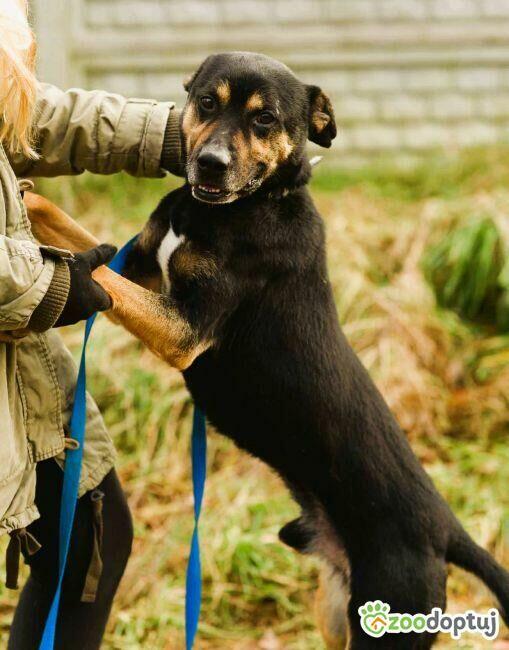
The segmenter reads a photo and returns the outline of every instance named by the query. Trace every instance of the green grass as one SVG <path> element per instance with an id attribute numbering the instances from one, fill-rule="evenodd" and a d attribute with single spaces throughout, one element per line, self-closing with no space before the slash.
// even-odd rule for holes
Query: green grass
<path id="1" fill-rule="evenodd" d="M 495 332 L 492 322 L 474 323 L 462 320 L 454 311 L 439 306 L 422 272 L 423 255 L 466 224 L 468 215 L 481 214 L 502 230 L 509 211 L 509 155 L 507 150 L 472 151 L 455 158 L 434 156 L 420 166 L 406 169 L 387 164 L 362 170 L 317 169 L 311 188 L 327 225 L 329 267 L 341 319 L 347 335 L 409 436 L 412 446 L 469 532 L 503 562 L 509 565 L 509 446 L 509 338 Z M 178 373 L 164 366 L 127 335 L 101 317 L 94 334 L 89 363 L 90 384 L 119 451 L 118 467 L 135 519 L 135 547 L 114 608 L 104 646 L 108 650 L 180 650 L 183 646 L 184 577 L 192 524 L 189 439 L 191 403 Z M 281 482 L 261 463 L 236 450 L 230 442 L 210 432 L 209 471 L 201 530 L 204 574 L 204 602 L 198 648 L 224 650 L 323 650 L 313 619 L 313 598 L 319 566 L 316 560 L 301 557 L 279 544 L 276 533 L 298 511 Z M 143 181 L 123 176 L 103 178 L 87 176 L 41 182 L 37 188 L 53 198 L 103 240 L 121 244 L 138 231 L 163 194 L 177 183 L 173 180 Z M 449 585 L 450 610 L 490 607 L 493 601 L 485 589 L 472 577 L 453 568 Z M 4 644 L 16 597 L 0 588 L 0 642 Z M 65 339 L 77 357 L 81 339 L 81 327 L 67 329 Z M 442 638 L 439 648 L 489 647 L 476 640 L 458 643 Z"/>
<path id="2" fill-rule="evenodd" d="M 507 169 L 509 165 L 509 146 L 495 149 L 473 148 L 457 153 L 446 155 L 442 151 L 431 153 L 419 162 L 398 161 L 392 158 L 379 157 L 368 167 L 339 169 L 326 167 L 326 155 L 323 169 L 318 168 L 313 184 L 316 191 L 335 192 L 355 186 L 360 187 L 369 194 L 406 201 L 418 201 L 436 197 L 449 199 L 461 196 L 466 191 L 504 187 L 507 183 Z"/>
<path id="3" fill-rule="evenodd" d="M 430 246 L 423 259 L 423 266 L 426 277 L 435 289 L 438 303 L 443 307 L 455 310 L 460 316 L 473 321 L 477 320 L 490 324 L 495 323 L 502 331 L 507 318 L 505 311 L 506 289 L 502 287 L 502 275 L 506 262 L 506 253 L 503 239 L 494 222 L 489 216 L 477 215 L 468 219 L 463 218 L 464 223 L 454 225 L 453 229 L 434 246 Z"/>

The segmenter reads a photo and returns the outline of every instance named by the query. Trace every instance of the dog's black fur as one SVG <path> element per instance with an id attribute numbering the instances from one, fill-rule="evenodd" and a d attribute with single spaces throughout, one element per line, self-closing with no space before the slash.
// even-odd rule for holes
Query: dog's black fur
<path id="1" fill-rule="evenodd" d="M 189 97 L 183 124 L 188 156 L 188 182 L 165 198 L 151 217 L 144 236 L 129 260 L 126 275 L 139 281 L 158 273 L 157 250 L 170 227 L 183 241 L 166 261 L 170 285 L 165 288 L 168 309 L 174 309 L 191 324 L 197 341 L 210 341 L 210 345 L 183 374 L 193 398 L 216 429 L 271 466 L 283 477 L 302 509 L 302 517 L 282 528 L 281 539 L 302 552 L 318 552 L 338 571 L 347 571 L 350 585 L 349 623 L 351 648 L 429 648 L 434 638 L 428 635 L 392 635 L 373 640 L 360 629 L 357 610 L 365 601 L 381 599 L 397 612 L 428 613 L 434 606 L 445 608 L 447 563 L 454 563 L 478 575 L 498 597 L 506 623 L 509 610 L 509 574 L 469 538 L 420 465 L 394 417 L 340 329 L 326 266 L 324 227 L 306 187 L 311 172 L 304 149 L 307 137 L 327 147 L 336 133 L 331 105 L 318 88 L 302 85 L 285 66 L 259 55 L 232 53 L 209 57 L 188 85 Z M 274 121 L 267 125 L 246 109 L 246 101 L 256 93 L 263 98 L 262 110 L 271 112 Z M 275 168 L 267 150 L 281 145 L 282 133 L 290 144 Z M 221 103 L 215 92 L 218 83 L 229 86 Z M 204 165 L 198 162 L 202 151 L 206 152 Z"/>

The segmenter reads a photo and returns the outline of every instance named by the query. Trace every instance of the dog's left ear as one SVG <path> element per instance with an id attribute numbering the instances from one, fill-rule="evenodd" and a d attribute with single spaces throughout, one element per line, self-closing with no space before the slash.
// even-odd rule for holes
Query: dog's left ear
<path id="1" fill-rule="evenodd" d="M 193 83 L 202 67 L 201 65 L 200 68 L 194 72 L 184 79 L 183 83 L 184 91 L 189 92 Z"/>
<path id="2" fill-rule="evenodd" d="M 309 140 L 323 147 L 330 148 L 333 139 L 337 136 L 337 129 L 333 109 L 330 100 L 324 92 L 318 86 L 310 85 L 307 88 L 309 103 L 309 127 L 308 134 Z"/>
<path id="3" fill-rule="evenodd" d="M 206 58 L 194 72 L 184 79 L 183 83 L 184 91 L 189 92 L 194 82 L 199 74 L 202 70 L 206 63 L 210 60 L 211 56 Z"/>

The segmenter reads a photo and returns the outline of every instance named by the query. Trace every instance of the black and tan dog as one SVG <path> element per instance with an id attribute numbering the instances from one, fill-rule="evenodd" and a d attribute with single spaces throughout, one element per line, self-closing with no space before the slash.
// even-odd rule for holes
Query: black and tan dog
<path id="1" fill-rule="evenodd" d="M 210 56 L 186 85 L 189 95 L 181 123 L 187 155 L 187 183 L 164 199 L 149 220 L 129 260 L 125 276 L 140 285 L 160 289 L 159 295 L 118 278 L 106 286 L 112 292 L 115 316 L 160 355 L 182 371 L 193 398 L 216 429 L 274 468 L 283 478 L 302 509 L 301 517 L 283 527 L 280 539 L 302 552 L 317 553 L 326 563 L 320 594 L 321 625 L 331 648 L 430 648 L 432 635 L 402 634 L 373 639 L 360 628 L 358 608 L 366 602 L 380 599 L 400 613 L 429 613 L 433 607 L 445 608 L 447 565 L 450 561 L 478 575 L 498 597 L 506 622 L 509 611 L 509 574 L 468 537 L 420 465 L 384 401 L 341 332 L 326 267 L 323 224 L 306 188 L 311 170 L 304 150 L 308 139 L 328 148 L 337 132 L 330 101 L 318 87 L 302 84 L 286 66 L 264 56 L 244 52 Z"/>

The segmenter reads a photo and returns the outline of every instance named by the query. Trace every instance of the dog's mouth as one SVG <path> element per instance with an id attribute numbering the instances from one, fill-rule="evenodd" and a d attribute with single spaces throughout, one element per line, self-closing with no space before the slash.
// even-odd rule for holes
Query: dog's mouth
<path id="1" fill-rule="evenodd" d="M 213 203 L 226 202 L 226 201 L 231 193 L 224 189 L 218 186 L 209 184 L 194 184 L 192 187 L 192 195 L 197 199 L 209 203 Z"/>
<path id="2" fill-rule="evenodd" d="M 243 197 L 247 196 L 255 191 L 259 188 L 263 181 L 262 177 L 254 177 L 247 182 L 242 188 L 234 190 L 224 188 L 217 185 L 201 183 L 191 185 L 193 197 L 198 200 L 208 203 L 215 203 L 219 204 L 229 203 Z"/>

